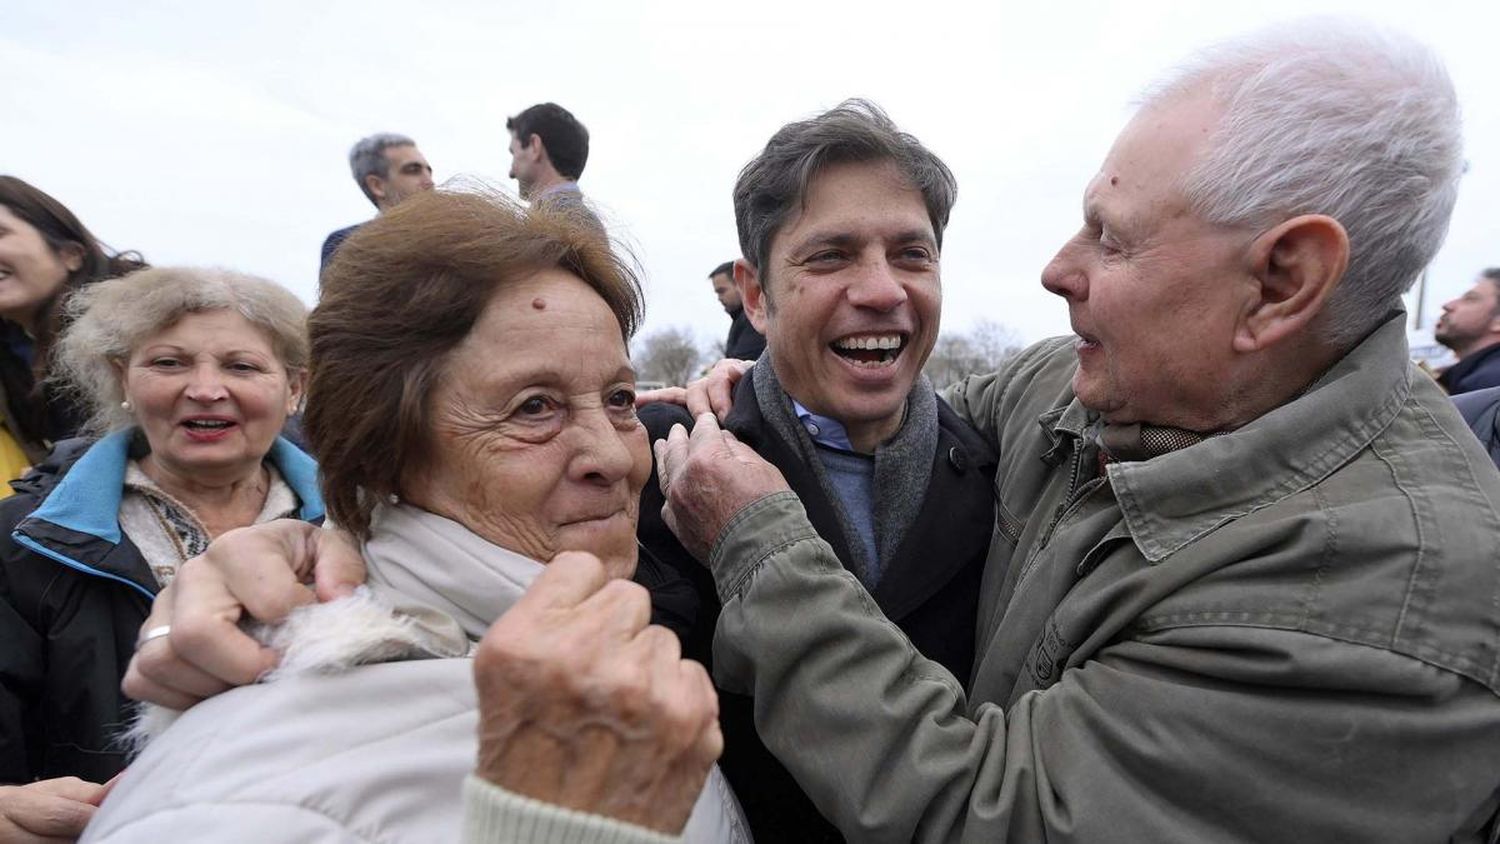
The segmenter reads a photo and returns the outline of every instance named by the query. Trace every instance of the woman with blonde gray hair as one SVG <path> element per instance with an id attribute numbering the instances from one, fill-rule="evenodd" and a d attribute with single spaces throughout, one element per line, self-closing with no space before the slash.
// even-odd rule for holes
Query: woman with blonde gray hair
<path id="1" fill-rule="evenodd" d="M 58 342 L 54 364 L 60 383 L 89 410 L 88 437 L 66 441 L 17 485 L 17 494 L 0 504 L 0 716 L 0 782 L 28 783 L 36 779 L 73 776 L 100 783 L 117 774 L 127 760 L 115 741 L 127 716 L 119 684 L 154 596 L 171 582 L 178 566 L 227 530 L 279 518 L 320 519 L 324 513 L 313 460 L 279 434 L 301 400 L 307 367 L 306 309 L 293 294 L 270 281 L 219 269 L 155 268 L 87 286 L 68 301 L 69 326 Z M 5 820 L 8 792 L 0 794 L 0 829 Z"/>

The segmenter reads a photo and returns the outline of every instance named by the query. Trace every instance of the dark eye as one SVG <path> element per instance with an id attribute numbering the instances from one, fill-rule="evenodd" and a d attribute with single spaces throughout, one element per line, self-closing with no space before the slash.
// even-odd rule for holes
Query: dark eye
<path id="1" fill-rule="evenodd" d="M 261 368 L 257 365 L 249 362 L 240 361 L 230 363 L 227 368 L 234 372 L 241 373 L 249 373 L 260 372 Z"/>
<path id="2" fill-rule="evenodd" d="M 518 414 L 523 415 L 539 415 L 545 413 L 549 408 L 549 404 L 546 398 L 541 396 L 534 396 L 524 401 L 517 409 Z"/>
<path id="3" fill-rule="evenodd" d="M 636 395 L 634 391 L 629 389 L 619 389 L 609 395 L 608 402 L 611 407 L 621 409 L 633 409 Z"/>
<path id="4" fill-rule="evenodd" d="M 151 360 L 150 365 L 155 368 L 174 368 L 180 366 L 181 362 L 178 359 L 169 357 L 159 357 Z"/>

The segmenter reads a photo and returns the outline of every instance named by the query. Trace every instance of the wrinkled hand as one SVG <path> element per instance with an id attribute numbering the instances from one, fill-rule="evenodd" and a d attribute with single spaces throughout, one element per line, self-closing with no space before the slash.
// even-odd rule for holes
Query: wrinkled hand
<path id="1" fill-rule="evenodd" d="M 664 520 L 686 549 L 701 561 L 707 561 L 714 542 L 735 514 L 760 498 L 789 488 L 781 472 L 728 432 L 721 429 L 712 413 L 702 413 L 696 419 L 690 436 L 681 425 L 674 425 L 666 440 L 653 443 L 661 487 L 666 503 L 663 509 Z"/>
<path id="2" fill-rule="evenodd" d="M 682 658 L 675 634 L 650 623 L 649 592 L 628 580 L 610 580 L 601 562 L 590 554 L 568 551 L 555 557 L 520 600 L 491 627 L 479 645 L 474 664 L 481 718 L 478 775 L 513 793 L 576 810 L 609 817 L 676 836 L 682 829 L 722 747 L 716 694 L 702 665 Z"/>
<path id="3" fill-rule="evenodd" d="M 664 402 L 686 407 L 695 416 L 711 412 L 721 421 L 726 418 L 731 409 L 734 389 L 745 373 L 754 365 L 754 361 L 725 358 L 715 363 L 706 375 L 693 381 L 686 387 L 670 387 L 640 392 L 635 400 L 637 408 L 655 402 Z"/>
<path id="4" fill-rule="evenodd" d="M 16 786 L 0 786 L 0 844 L 33 844 L 37 842 L 72 842 L 81 834 L 115 781 L 102 785 L 84 781 L 75 777 L 65 777 Z"/>
<path id="5" fill-rule="evenodd" d="M 341 532 L 289 519 L 228 531 L 213 542 L 205 553 L 184 563 L 171 585 L 157 596 L 142 631 L 170 624 L 171 634 L 144 643 L 132 659 L 121 686 L 127 696 L 181 710 L 232 687 L 249 684 L 276 665 L 277 654 L 253 640 L 237 626 L 244 614 L 264 622 L 279 622 L 293 609 L 316 600 L 326 601 L 346 595 L 365 580 L 364 563 L 351 539 Z"/>

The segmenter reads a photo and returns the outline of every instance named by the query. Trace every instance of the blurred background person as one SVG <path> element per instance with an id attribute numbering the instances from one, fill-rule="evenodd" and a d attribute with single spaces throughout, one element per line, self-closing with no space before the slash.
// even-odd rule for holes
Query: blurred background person
<path id="1" fill-rule="evenodd" d="M 1466 392 L 1453 397 L 1454 404 L 1486 450 L 1493 462 L 1500 468 L 1500 386 Z"/>
<path id="2" fill-rule="evenodd" d="M 1455 395 L 1500 385 L 1500 267 L 1483 270 L 1472 287 L 1461 296 L 1444 304 L 1443 312 L 1434 329 L 1434 339 L 1453 350 L 1459 360 L 1439 374 L 1438 381 L 1450 394 Z"/>
<path id="3" fill-rule="evenodd" d="M 280 518 L 320 519 L 323 512 L 313 461 L 277 434 L 302 395 L 308 357 L 304 306 L 294 294 L 269 281 L 224 270 L 155 268 L 89 286 L 69 301 L 70 325 L 56 345 L 56 369 L 90 415 L 85 427 L 103 437 L 64 441 L 0 506 L 0 711 L 0 782 L 15 783 L 70 775 L 101 783 L 123 768 L 126 758 L 115 740 L 128 717 L 120 683 L 153 597 L 171 582 L 179 565 L 229 529 Z"/>
<path id="4" fill-rule="evenodd" d="M 75 435 L 83 421 L 80 408 L 61 400 L 45 378 L 61 316 L 59 304 L 67 294 L 98 280 L 126 273 L 146 265 L 137 252 L 113 253 L 106 249 L 67 207 L 54 198 L 17 177 L 0 174 L 0 426 L 0 482 L 18 477 L 26 467 L 41 460 L 56 441 Z M 12 493 L 9 487 L 0 483 L 0 498 Z"/>
<path id="5" fill-rule="evenodd" d="M 531 771 L 519 796 L 474 776 L 481 731 L 473 654 L 479 640 L 563 551 L 584 551 L 602 561 L 600 579 L 629 580 L 639 564 L 636 531 L 640 492 L 652 469 L 646 431 L 637 418 L 627 340 L 640 319 L 642 296 L 637 280 L 596 233 L 569 214 L 525 211 L 509 199 L 441 191 L 414 198 L 353 235 L 331 267 L 309 329 L 314 360 L 304 427 L 319 464 L 331 518 L 357 538 L 369 571 L 368 593 L 300 609 L 263 638 L 282 654 L 271 681 L 237 688 L 183 714 L 134 761 L 89 828 L 89 841 L 262 840 L 270 823 L 282 839 L 357 838 L 418 842 L 459 840 L 465 791 L 477 805 L 550 797 L 546 789 L 590 772 L 569 770 L 560 779 Z M 623 817 L 693 841 L 748 841 L 736 802 L 715 773 L 679 813 L 640 800 L 639 810 L 666 818 Z M 683 743 L 695 746 L 697 731 L 718 735 L 706 671 L 686 663 L 706 709 Z M 672 633 L 652 626 L 643 641 L 676 672 L 684 670 Z M 639 587 L 617 582 L 610 593 L 645 599 Z M 492 705 L 513 710 L 529 701 L 513 697 Z M 604 765 L 602 757 L 584 756 L 577 767 Z M 717 750 L 697 770 L 701 784 Z M 544 840 L 535 827 L 522 840 Z"/>
<path id="6" fill-rule="evenodd" d="M 724 357 L 753 360 L 758 359 L 766 345 L 765 337 L 755 329 L 745 314 L 740 293 L 734 282 L 734 261 L 726 261 L 711 272 L 709 277 L 715 296 L 731 319 L 731 325 L 725 342 Z"/>
<path id="7" fill-rule="evenodd" d="M 351 149 L 349 155 L 351 173 L 363 193 L 382 213 L 408 197 L 433 188 L 432 168 L 410 137 L 394 133 L 379 133 L 360 139 Z M 320 276 L 342 242 L 364 223 L 359 223 L 337 230 L 328 235 L 321 248 Z"/>
<path id="8" fill-rule="evenodd" d="M 510 136 L 509 151 L 512 157 L 509 176 L 517 181 L 520 195 L 535 207 L 543 205 L 578 216 L 580 220 L 603 232 L 603 225 L 585 200 L 578 183 L 588 159 L 590 138 L 587 128 L 565 108 L 551 102 L 533 105 L 505 121 Z"/>

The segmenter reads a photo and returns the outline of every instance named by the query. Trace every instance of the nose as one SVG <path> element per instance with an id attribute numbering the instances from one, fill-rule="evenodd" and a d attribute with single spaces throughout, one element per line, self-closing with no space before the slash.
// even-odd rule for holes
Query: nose
<path id="1" fill-rule="evenodd" d="M 1043 270 L 1041 280 L 1043 287 L 1050 292 L 1069 300 L 1083 300 L 1087 298 L 1087 276 L 1071 255 L 1069 246 L 1065 245 L 1053 258 Z"/>
<path id="2" fill-rule="evenodd" d="M 1442 305 L 1442 311 L 1445 313 L 1451 312 L 1456 306 L 1459 300 L 1455 299 L 1447 302 Z"/>
<path id="3" fill-rule="evenodd" d="M 882 259 L 872 263 L 848 289 L 848 297 L 851 303 L 857 306 L 884 312 L 894 310 L 909 299 L 906 289 L 888 262 Z"/>
<path id="4" fill-rule="evenodd" d="M 205 364 L 194 367 L 191 371 L 186 389 L 186 397 L 199 403 L 212 403 L 228 398 L 228 393 L 222 374 L 216 364 Z"/>
<path id="5" fill-rule="evenodd" d="M 578 480 L 603 486 L 612 485 L 626 478 L 634 467 L 635 459 L 626 441 L 627 434 L 619 428 L 602 407 L 576 413 L 573 435 L 576 448 L 571 459 L 571 474 Z"/>

